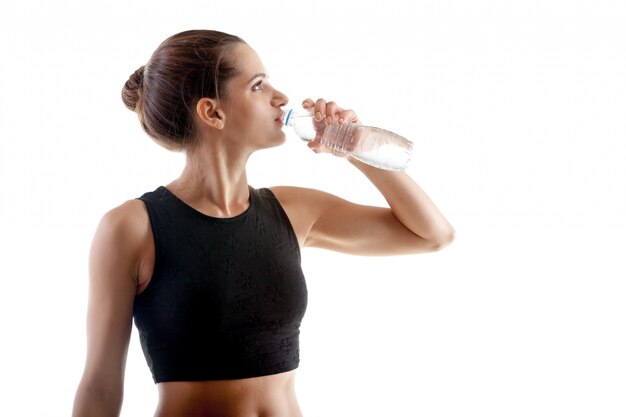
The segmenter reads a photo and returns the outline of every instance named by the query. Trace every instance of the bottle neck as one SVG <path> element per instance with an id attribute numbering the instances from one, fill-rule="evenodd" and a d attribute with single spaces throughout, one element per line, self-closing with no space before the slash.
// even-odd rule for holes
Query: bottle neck
<path id="1" fill-rule="evenodd" d="M 286 126 L 293 126 L 295 122 L 295 119 L 300 118 L 311 118 L 314 116 L 310 113 L 305 111 L 299 111 L 292 109 L 288 109 L 284 111 L 283 118 L 283 124 Z"/>

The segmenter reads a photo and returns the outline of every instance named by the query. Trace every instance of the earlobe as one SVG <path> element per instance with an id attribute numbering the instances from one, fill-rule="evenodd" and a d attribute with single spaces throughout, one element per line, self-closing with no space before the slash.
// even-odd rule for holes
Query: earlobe
<path id="1" fill-rule="evenodd" d="M 203 98 L 198 101 L 196 108 L 196 112 L 199 119 L 202 123 L 214 128 L 221 130 L 224 126 L 225 115 L 219 107 L 216 100 L 208 98 Z"/>

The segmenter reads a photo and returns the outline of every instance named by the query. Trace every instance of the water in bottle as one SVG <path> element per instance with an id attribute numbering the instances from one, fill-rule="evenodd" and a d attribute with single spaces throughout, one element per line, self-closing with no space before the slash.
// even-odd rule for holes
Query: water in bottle
<path id="1" fill-rule="evenodd" d="M 293 127 L 296 134 L 305 141 L 312 141 L 319 135 L 321 144 L 332 150 L 348 154 L 358 160 L 378 168 L 396 171 L 402 171 L 406 169 L 410 160 L 413 146 L 412 142 L 397 134 L 380 128 L 347 122 L 340 124 L 336 122 L 328 126 L 323 122 L 316 122 L 311 113 L 305 110 L 297 111 L 291 109 L 284 112 L 283 121 L 284 125 Z"/>

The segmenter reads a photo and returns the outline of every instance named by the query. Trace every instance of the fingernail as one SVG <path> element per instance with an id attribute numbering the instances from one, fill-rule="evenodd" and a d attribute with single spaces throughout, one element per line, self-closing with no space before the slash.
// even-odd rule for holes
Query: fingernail
<path id="1" fill-rule="evenodd" d="M 331 116 L 327 116 L 326 119 L 326 123 L 328 124 L 332 124 L 332 118 Z"/>
<path id="2" fill-rule="evenodd" d="M 322 120 L 322 116 L 321 112 L 316 112 L 315 115 L 315 119 L 316 121 L 320 121 Z"/>

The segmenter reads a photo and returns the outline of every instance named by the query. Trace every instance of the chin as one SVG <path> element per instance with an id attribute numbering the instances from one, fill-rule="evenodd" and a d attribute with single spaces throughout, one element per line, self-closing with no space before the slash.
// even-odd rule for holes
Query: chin
<path id="1" fill-rule="evenodd" d="M 273 147 L 283 145 L 286 141 L 286 136 L 284 132 L 281 132 L 272 142 L 270 146 Z"/>
<path id="2" fill-rule="evenodd" d="M 261 143 L 258 143 L 258 150 L 274 148 L 283 145 L 286 141 L 286 137 L 284 133 L 283 134 L 274 136 L 266 140 Z"/>

